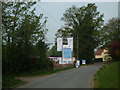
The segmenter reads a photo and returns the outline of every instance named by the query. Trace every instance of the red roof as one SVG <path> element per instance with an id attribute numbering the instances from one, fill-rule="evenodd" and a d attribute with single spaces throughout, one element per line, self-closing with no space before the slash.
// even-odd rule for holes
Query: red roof
<path id="1" fill-rule="evenodd" d="M 104 49 L 98 49 L 95 54 L 96 55 L 101 55 L 101 53 L 102 53 Z"/>

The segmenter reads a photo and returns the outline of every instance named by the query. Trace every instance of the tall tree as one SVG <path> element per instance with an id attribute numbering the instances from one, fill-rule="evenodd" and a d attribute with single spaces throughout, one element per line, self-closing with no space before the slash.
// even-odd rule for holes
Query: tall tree
<path id="1" fill-rule="evenodd" d="M 66 10 L 61 20 L 65 22 L 65 28 L 63 28 L 63 29 L 59 31 L 58 30 L 58 36 L 63 36 L 64 31 L 65 33 L 69 33 L 68 36 L 69 38 L 70 36 L 74 38 L 74 55 L 76 58 L 81 60 L 82 59 L 86 59 L 88 63 L 91 61 L 94 56 L 94 48 L 95 48 L 98 46 L 99 42 L 99 32 L 101 29 L 102 24 L 103 26 L 103 15 L 99 14 L 101 13 L 97 11 L 97 6 L 94 5 L 96 4 L 91 4 L 91 3 L 86 6 L 80 7 L 81 8 L 74 6 L 73 6 Z M 59 32 L 63 32 L 61 33 L 59 33 Z M 63 34 L 61 35 L 59 35 L 59 34 Z"/>
<path id="2" fill-rule="evenodd" d="M 108 46 L 110 42 L 115 40 L 119 41 L 120 39 L 120 33 L 119 26 L 120 20 L 117 18 L 113 18 L 109 20 L 104 26 L 100 32 L 101 36 L 101 40 L 104 42 L 101 42 L 101 45 L 106 46 Z"/>
<path id="3" fill-rule="evenodd" d="M 34 55 L 38 55 L 39 54 L 34 54 L 34 52 L 43 52 L 41 51 L 37 51 L 37 43 L 42 40 L 43 44 L 45 41 L 45 35 L 47 31 L 46 27 L 45 26 L 46 22 L 47 22 L 46 18 L 43 18 L 43 14 L 40 14 L 39 16 L 35 14 L 35 9 L 31 9 L 32 6 L 35 5 L 35 2 L 9 2 L 5 3 L 4 1 L 3 6 L 3 16 L 2 14 L 3 20 L 2 18 L 3 25 L 2 23 L 3 29 L 3 33 L 2 31 L 3 39 L 3 64 L 4 72 L 7 72 L 18 73 L 22 71 L 28 71 L 32 69 L 31 64 L 32 66 L 33 61 L 29 58 Z M 44 51 L 43 55 L 45 53 Z"/>
<path id="4" fill-rule="evenodd" d="M 101 31 L 101 41 L 103 42 L 100 44 L 104 46 L 102 47 L 107 47 L 109 49 L 110 53 L 110 55 L 111 55 L 113 60 L 117 60 L 118 61 L 120 57 L 120 30 L 119 26 L 120 20 L 119 18 L 113 18 L 109 20 L 107 24 L 106 22 L 106 24 Z"/>

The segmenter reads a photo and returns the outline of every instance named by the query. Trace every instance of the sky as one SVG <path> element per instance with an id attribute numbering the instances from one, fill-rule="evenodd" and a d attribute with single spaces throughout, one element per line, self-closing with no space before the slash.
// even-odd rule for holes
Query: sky
<path id="1" fill-rule="evenodd" d="M 35 5 L 36 9 L 36 14 L 40 15 L 39 14 L 41 13 L 44 14 L 44 17 L 48 17 L 48 21 L 46 27 L 47 29 L 48 27 L 48 31 L 46 37 L 47 41 L 45 42 L 49 43 L 53 43 L 54 45 L 55 38 L 55 34 L 59 28 L 63 27 L 64 26 L 64 22 L 60 20 L 63 15 L 63 14 L 65 11 L 67 9 L 73 5 L 77 6 L 78 7 L 86 6 L 86 5 L 91 2 L 40 2 Z M 118 17 L 118 2 L 94 2 L 97 7 L 98 7 L 97 10 L 100 11 L 101 14 L 104 14 L 104 17 L 105 23 L 109 21 L 108 20 L 114 17 Z M 52 47 L 52 44 L 51 45 Z"/>

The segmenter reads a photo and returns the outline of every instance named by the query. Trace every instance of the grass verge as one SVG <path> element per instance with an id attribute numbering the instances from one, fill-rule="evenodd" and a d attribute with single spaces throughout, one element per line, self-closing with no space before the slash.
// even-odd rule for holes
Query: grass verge
<path id="1" fill-rule="evenodd" d="M 27 82 L 17 79 L 15 79 L 15 76 L 11 75 L 6 75 L 8 76 L 3 76 L 2 84 L 2 88 L 7 88 L 12 87 L 12 86 L 26 83 Z"/>
<path id="2" fill-rule="evenodd" d="M 118 80 L 118 64 L 120 64 L 120 62 L 113 62 L 109 64 L 101 68 L 99 68 L 101 69 L 97 71 L 94 77 L 94 88 L 118 88 L 118 83 L 119 85 Z"/>

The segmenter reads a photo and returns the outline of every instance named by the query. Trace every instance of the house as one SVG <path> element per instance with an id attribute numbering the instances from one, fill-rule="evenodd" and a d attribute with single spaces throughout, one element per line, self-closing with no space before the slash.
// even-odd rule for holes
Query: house
<path id="1" fill-rule="evenodd" d="M 102 62 L 107 61 L 111 61 L 112 59 L 110 56 L 110 55 L 107 49 L 105 49 L 99 48 L 95 53 L 95 60 L 98 61 L 104 61 Z"/>

